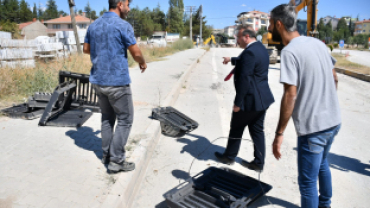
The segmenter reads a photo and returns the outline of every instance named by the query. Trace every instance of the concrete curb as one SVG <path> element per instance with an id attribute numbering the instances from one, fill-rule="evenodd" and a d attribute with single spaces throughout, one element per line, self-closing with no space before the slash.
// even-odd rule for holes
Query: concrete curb
<path id="1" fill-rule="evenodd" d="M 370 82 L 370 75 L 367 75 L 356 72 L 346 69 L 339 68 L 335 68 L 336 72 L 338 73 L 345 74 L 345 75 L 353 77 L 361 80 L 364 81 Z"/>
<path id="2" fill-rule="evenodd" d="M 137 191 L 145 174 L 148 164 L 160 137 L 160 126 L 159 122 L 153 120 L 147 129 L 145 134 L 150 136 L 148 138 L 142 139 L 130 157 L 130 161 L 134 162 L 137 168 L 133 171 L 125 173 L 121 173 L 112 188 L 106 199 L 102 204 L 101 207 L 112 207 L 129 208 L 132 204 Z M 206 50 L 202 55 L 195 60 L 185 71 L 170 92 L 163 103 L 163 106 L 169 106 L 173 105 L 176 101 L 183 84 L 189 76 L 191 71 L 197 64 L 199 59 L 203 57 L 207 52 Z"/>

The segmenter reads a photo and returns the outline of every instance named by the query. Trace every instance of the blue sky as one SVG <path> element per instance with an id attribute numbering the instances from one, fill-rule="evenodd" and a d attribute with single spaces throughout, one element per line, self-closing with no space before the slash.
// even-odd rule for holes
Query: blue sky
<path id="1" fill-rule="evenodd" d="M 271 9 L 280 4 L 289 2 L 289 0 L 258 0 L 260 1 L 232 0 L 225 1 L 217 0 L 184 0 L 185 6 L 195 6 L 199 7 L 202 3 L 204 13 L 207 17 L 208 24 L 214 26 L 214 28 L 223 28 L 227 26 L 233 25 L 237 15 L 242 12 L 249 11 L 255 9 L 264 12 L 269 12 Z M 338 17 L 347 16 L 357 17 L 358 14 L 361 20 L 370 18 L 370 0 L 355 0 L 351 1 L 345 0 L 320 0 L 318 7 L 319 10 L 318 17 L 323 17 L 329 15 Z M 132 0 L 131 7 L 139 6 L 141 9 L 145 7 L 153 8 L 160 4 L 162 11 L 168 11 L 168 0 Z M 104 7 L 108 9 L 108 0 L 98 1 L 90 0 L 90 6 L 99 13 Z M 69 14 L 69 8 L 66 0 L 56 0 L 59 10 L 63 10 Z M 88 0 L 75 0 L 77 8 L 83 10 L 86 5 Z M 32 0 L 25 0 L 33 7 L 34 3 L 38 4 L 39 2 L 45 6 L 47 1 L 45 0 L 36 1 Z M 299 13 L 299 19 L 306 19 L 307 13 L 302 10 Z"/>

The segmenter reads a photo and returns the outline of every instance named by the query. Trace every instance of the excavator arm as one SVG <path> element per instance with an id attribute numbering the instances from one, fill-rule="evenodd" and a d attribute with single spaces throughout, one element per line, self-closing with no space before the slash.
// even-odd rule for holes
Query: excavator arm
<path id="1" fill-rule="evenodd" d="M 307 36 L 315 36 L 318 34 L 316 26 L 317 26 L 317 5 L 319 1 L 320 0 L 291 0 L 289 4 L 296 7 L 295 11 L 297 13 L 307 6 Z"/>

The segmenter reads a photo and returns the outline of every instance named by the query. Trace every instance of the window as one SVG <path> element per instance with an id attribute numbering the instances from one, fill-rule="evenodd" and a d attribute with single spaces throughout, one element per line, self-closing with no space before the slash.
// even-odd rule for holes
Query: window
<path id="1" fill-rule="evenodd" d="M 252 19 L 250 18 L 248 18 L 247 21 L 248 22 L 252 23 Z"/>
<path id="2" fill-rule="evenodd" d="M 363 32 L 366 32 L 366 30 L 363 30 Z"/>
<path id="3" fill-rule="evenodd" d="M 68 24 L 68 29 L 73 29 L 72 24 Z"/>
<path id="4" fill-rule="evenodd" d="M 61 25 L 59 24 L 53 24 L 53 29 L 60 29 L 61 27 Z"/>
<path id="5" fill-rule="evenodd" d="M 266 24 L 266 20 L 261 20 L 261 24 Z"/>
<path id="6" fill-rule="evenodd" d="M 80 29 L 86 29 L 86 24 L 79 24 Z"/>

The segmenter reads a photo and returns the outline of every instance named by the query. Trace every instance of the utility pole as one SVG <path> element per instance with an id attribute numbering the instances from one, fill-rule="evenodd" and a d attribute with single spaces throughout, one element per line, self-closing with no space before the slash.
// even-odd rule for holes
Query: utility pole
<path id="1" fill-rule="evenodd" d="M 77 48 L 78 54 L 82 54 L 81 46 L 80 43 L 78 34 L 76 25 L 74 9 L 73 10 L 73 6 L 75 6 L 74 0 L 68 0 L 69 5 L 70 9 L 71 21 L 74 32 L 75 37 L 76 41 Z"/>
<path id="2" fill-rule="evenodd" d="M 194 6 L 187 6 L 186 9 L 187 7 L 187 11 L 185 12 L 190 12 L 190 37 L 189 37 L 192 41 L 193 36 L 192 38 L 192 13 L 194 9 L 195 11 L 196 7 Z"/>
<path id="3" fill-rule="evenodd" d="M 200 44 L 201 46 L 203 42 L 202 35 L 202 19 L 203 21 L 202 12 L 203 12 L 202 9 L 202 5 L 201 5 L 199 10 L 200 22 Z"/>

